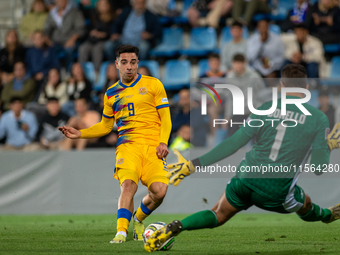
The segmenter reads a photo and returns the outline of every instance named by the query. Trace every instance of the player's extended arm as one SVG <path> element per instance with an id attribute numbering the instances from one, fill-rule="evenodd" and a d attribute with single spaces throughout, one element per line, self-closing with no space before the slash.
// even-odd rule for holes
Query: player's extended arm
<path id="1" fill-rule="evenodd" d="M 175 149 L 175 153 L 178 159 L 178 162 L 174 164 L 169 164 L 168 167 L 169 172 L 168 172 L 167 176 L 170 180 L 170 184 L 176 186 L 187 176 L 195 172 L 196 167 L 207 166 L 219 161 L 235 153 L 239 149 L 249 142 L 252 138 L 243 132 L 241 127 L 237 132 L 229 138 L 225 140 L 211 150 L 207 153 L 191 161 L 186 159 Z"/>
<path id="2" fill-rule="evenodd" d="M 330 151 L 329 149 L 313 149 L 311 153 L 311 158 L 310 165 L 311 165 L 315 166 L 315 170 L 316 169 L 314 173 L 317 175 L 321 175 L 322 173 L 322 169 L 324 169 L 324 165 L 329 163 Z"/>
<path id="3" fill-rule="evenodd" d="M 98 138 L 108 134 L 111 132 L 114 124 L 114 118 L 107 118 L 103 116 L 101 122 L 98 123 L 86 129 L 84 129 L 80 130 L 81 134 L 80 138 L 88 138 L 86 139 L 93 138 Z"/>
<path id="4" fill-rule="evenodd" d="M 158 109 L 158 111 L 161 121 L 160 140 L 161 144 L 162 143 L 168 144 L 168 142 L 170 135 L 172 127 L 170 112 L 169 107 L 163 107 L 165 108 Z"/>

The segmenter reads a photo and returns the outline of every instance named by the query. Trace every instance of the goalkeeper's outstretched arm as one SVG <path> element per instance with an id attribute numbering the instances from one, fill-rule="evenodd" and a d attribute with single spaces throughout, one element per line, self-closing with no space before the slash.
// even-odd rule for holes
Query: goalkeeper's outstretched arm
<path id="1" fill-rule="evenodd" d="M 217 162 L 235 153 L 239 149 L 245 145 L 253 138 L 249 136 L 240 128 L 234 135 L 227 139 L 222 142 L 207 153 L 191 161 L 186 159 L 175 149 L 175 153 L 178 159 L 178 162 L 174 164 L 169 164 L 168 167 L 169 172 L 168 172 L 167 176 L 170 180 L 170 184 L 174 184 L 176 186 L 187 176 L 194 172 L 195 172 L 196 167 L 207 166 Z"/>

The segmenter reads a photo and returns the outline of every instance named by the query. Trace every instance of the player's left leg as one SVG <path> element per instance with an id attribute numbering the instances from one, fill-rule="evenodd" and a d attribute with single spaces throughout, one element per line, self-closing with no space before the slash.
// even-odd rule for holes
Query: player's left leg
<path id="1" fill-rule="evenodd" d="M 302 220 L 312 222 L 317 221 L 321 221 L 324 223 L 329 223 L 334 221 L 340 218 L 340 204 L 334 206 L 327 209 L 328 208 L 322 208 L 319 206 L 313 203 L 309 195 L 305 194 L 305 200 L 303 205 L 297 213 Z"/>
<path id="2" fill-rule="evenodd" d="M 148 193 L 142 200 L 140 205 L 136 211 L 133 216 L 134 236 L 134 240 L 138 240 L 139 241 L 143 240 L 142 233 L 143 235 L 144 230 L 144 226 L 143 222 L 145 218 L 149 216 L 155 209 L 161 205 L 166 194 L 168 186 L 167 184 L 160 182 L 155 182 L 150 185 L 148 189 Z"/>

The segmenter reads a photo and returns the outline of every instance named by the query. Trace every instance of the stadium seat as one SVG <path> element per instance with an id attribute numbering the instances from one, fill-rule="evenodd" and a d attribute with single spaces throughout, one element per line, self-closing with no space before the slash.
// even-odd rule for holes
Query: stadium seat
<path id="1" fill-rule="evenodd" d="M 93 89 L 97 91 L 101 91 L 105 85 L 107 75 L 106 74 L 108 65 L 111 63 L 110 61 L 106 61 L 101 64 L 99 72 L 99 76 L 97 82 L 94 84 Z"/>
<path id="2" fill-rule="evenodd" d="M 159 63 L 157 61 L 153 60 L 141 60 L 143 61 L 139 61 L 138 67 L 145 66 L 150 70 L 152 76 L 159 79 L 160 78 Z"/>
<path id="3" fill-rule="evenodd" d="M 173 18 L 173 23 L 178 24 L 187 24 L 188 22 L 188 20 L 186 16 L 187 11 L 194 0 L 183 0 L 182 3 L 183 1 L 183 6 L 182 11 L 180 16 L 176 17 Z"/>
<path id="4" fill-rule="evenodd" d="M 319 94 L 318 90 L 313 90 L 309 91 L 311 92 L 311 98 L 308 103 L 309 104 L 313 106 L 314 107 L 318 108 L 319 106 L 318 96 Z"/>
<path id="5" fill-rule="evenodd" d="M 213 28 L 193 28 L 191 31 L 190 36 L 190 40 L 189 47 L 185 49 L 181 50 L 181 54 L 191 56 L 204 56 L 211 52 L 215 50 L 217 42 L 217 37 L 216 30 Z"/>
<path id="6" fill-rule="evenodd" d="M 209 69 L 208 59 L 203 59 L 199 61 L 198 64 L 198 75 L 199 77 L 205 74 Z"/>
<path id="7" fill-rule="evenodd" d="M 280 35 L 281 31 L 281 29 L 278 25 L 274 24 L 270 24 L 270 31 L 278 35 Z"/>
<path id="8" fill-rule="evenodd" d="M 330 78 L 340 78 L 340 56 L 335 56 L 337 57 L 333 57 L 331 63 L 332 64 L 331 69 Z"/>
<path id="9" fill-rule="evenodd" d="M 324 46 L 324 51 L 327 53 L 336 53 L 340 52 L 340 44 L 327 44 L 325 45 Z"/>
<path id="10" fill-rule="evenodd" d="M 168 90 L 172 90 L 179 89 L 185 86 L 190 86 L 191 70 L 191 65 L 189 61 L 187 60 L 169 60 L 165 63 L 165 67 L 163 81 L 164 87 Z"/>
<path id="11" fill-rule="evenodd" d="M 162 57 L 172 57 L 178 54 L 179 52 L 183 47 L 183 31 L 181 28 L 175 27 L 171 27 L 173 28 L 167 28 L 163 29 L 163 39 L 160 45 L 159 45 L 154 49 L 150 51 L 151 56 Z"/>
<path id="12" fill-rule="evenodd" d="M 92 85 L 95 84 L 96 77 L 95 72 L 94 64 L 91 62 L 83 62 L 85 63 L 81 63 L 81 64 L 83 68 L 85 77 L 90 81 Z"/>

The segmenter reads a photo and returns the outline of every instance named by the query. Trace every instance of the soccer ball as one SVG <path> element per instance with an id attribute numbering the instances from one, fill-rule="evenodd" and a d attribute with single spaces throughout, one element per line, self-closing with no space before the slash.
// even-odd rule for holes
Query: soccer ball
<path id="1" fill-rule="evenodd" d="M 145 244 L 149 237 L 150 236 L 157 230 L 167 225 L 163 222 L 156 222 L 147 226 L 143 234 L 143 240 Z M 169 250 L 170 250 L 174 243 L 174 237 L 172 237 L 163 244 L 158 250 L 162 251 Z"/>

